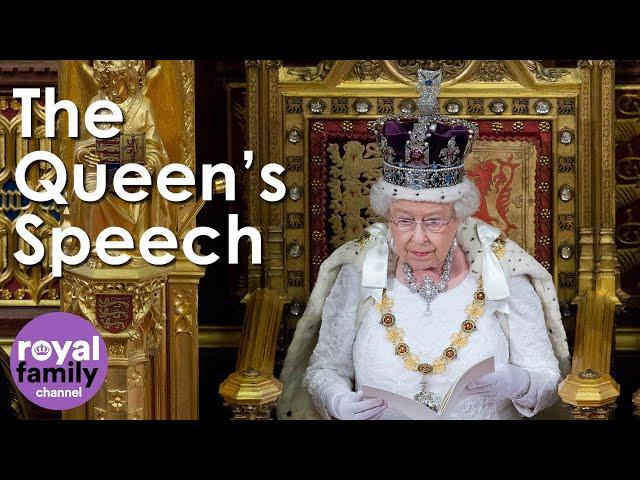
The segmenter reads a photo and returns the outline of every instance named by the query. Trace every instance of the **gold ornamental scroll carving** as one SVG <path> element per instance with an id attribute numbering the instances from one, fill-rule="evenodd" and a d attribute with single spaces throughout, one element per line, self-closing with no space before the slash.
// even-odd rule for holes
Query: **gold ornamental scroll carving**
<path id="1" fill-rule="evenodd" d="M 637 272 L 640 266 L 640 240 L 637 207 L 640 199 L 639 168 L 637 148 L 637 140 L 640 133 L 640 85 L 616 85 L 616 132 L 615 130 L 617 183 L 616 188 L 616 209 L 620 220 L 616 227 L 616 238 L 617 254 L 621 277 L 617 292 L 620 299 L 632 311 L 636 310 L 640 304 L 640 286 L 637 282 Z M 628 326 L 617 326 L 616 331 L 616 350 L 640 351 L 640 326 L 636 324 L 637 318 L 631 313 L 631 321 Z M 635 415 L 640 415 L 640 388 L 631 396 Z"/>
<path id="2" fill-rule="evenodd" d="M 49 260 L 51 229 L 59 226 L 61 218 L 61 208 L 54 202 L 34 202 L 25 197 L 16 185 L 15 173 L 18 162 L 30 152 L 38 150 L 48 151 L 58 154 L 58 140 L 45 137 L 44 114 L 44 106 L 37 101 L 33 102 L 32 118 L 33 134 L 31 138 L 22 137 L 22 107 L 20 102 L 9 93 L 1 92 L 0 97 L 0 307 L 59 307 L 59 280 L 53 277 Z M 16 233 L 16 222 L 24 214 L 34 214 L 43 220 L 45 224 L 34 232 L 44 245 L 46 253 L 42 262 L 36 265 L 23 265 L 12 254 L 20 250 L 27 252 L 31 247 Z M 54 180 L 56 171 L 47 162 L 38 162 L 30 168 L 26 179 L 31 188 L 36 188 L 39 179 Z"/>
<path id="3" fill-rule="evenodd" d="M 105 338 L 109 353 L 109 371 L 105 386 L 84 411 L 68 412 L 64 418 L 196 419 L 198 415 L 198 364 L 197 285 L 205 270 L 185 260 L 181 246 L 184 234 L 195 226 L 195 216 L 203 204 L 192 199 L 179 204 L 171 204 L 151 189 L 143 202 L 129 204 L 121 201 L 109 192 L 98 203 L 86 204 L 68 196 L 70 204 L 65 214 L 65 223 L 84 228 L 93 243 L 98 233 L 107 226 L 120 226 L 131 232 L 137 246 L 142 232 L 151 227 L 164 226 L 176 234 L 179 243 L 175 262 L 165 267 L 152 267 L 142 260 L 136 251 L 130 252 L 131 261 L 120 267 L 105 266 L 92 251 L 85 265 L 66 269 L 63 274 L 63 309 L 76 312 L 96 324 Z M 85 184 L 91 192 L 92 168 L 97 163 L 122 163 L 131 161 L 143 164 L 154 178 L 167 163 L 182 163 L 193 169 L 195 165 L 195 123 L 194 66 L 192 61 L 97 60 L 99 61 L 62 61 L 60 89 L 62 98 L 74 101 L 82 113 L 94 99 L 107 98 L 119 105 L 124 112 L 124 122 L 118 126 L 124 139 L 141 142 L 143 154 L 128 157 L 117 145 L 102 145 L 83 131 L 79 142 L 63 134 L 62 156 L 69 173 L 76 162 L 86 165 Z M 73 243 L 65 247 L 73 251 Z"/>

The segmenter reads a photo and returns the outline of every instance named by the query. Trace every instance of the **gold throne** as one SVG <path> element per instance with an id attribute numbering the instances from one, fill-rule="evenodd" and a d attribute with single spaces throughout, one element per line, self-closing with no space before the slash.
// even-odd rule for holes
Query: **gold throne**
<path id="1" fill-rule="evenodd" d="M 260 226 L 264 241 L 264 265 L 249 265 L 249 289 L 268 288 L 282 292 L 288 303 L 282 323 L 281 351 L 285 351 L 316 279 L 321 262 L 339 245 L 360 235 L 364 228 L 377 220 L 369 209 L 368 190 L 380 174 L 382 161 L 370 123 L 379 116 L 412 111 L 416 106 L 416 78 L 418 68 L 443 70 L 440 111 L 476 122 L 481 134 L 467 165 L 468 171 L 484 196 L 477 216 L 497 226 L 531 253 L 551 272 L 558 291 L 564 323 L 574 352 L 579 354 L 571 375 L 561 385 L 560 394 L 577 418 L 608 418 L 620 389 L 609 375 L 616 285 L 615 245 L 613 239 L 615 178 L 613 174 L 613 61 L 580 61 L 575 68 L 544 68 L 538 61 L 481 60 L 324 61 L 312 66 L 285 65 L 274 60 L 246 62 L 248 146 L 262 165 L 273 162 L 284 164 L 288 195 L 281 203 L 265 205 L 258 202 L 259 169 L 254 169 L 249 180 L 251 225 Z M 253 341 L 266 341 L 254 336 Z"/>

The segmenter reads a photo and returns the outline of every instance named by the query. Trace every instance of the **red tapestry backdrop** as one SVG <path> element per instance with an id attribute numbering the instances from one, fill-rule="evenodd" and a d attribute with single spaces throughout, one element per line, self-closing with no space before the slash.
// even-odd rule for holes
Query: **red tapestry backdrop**
<path id="1" fill-rule="evenodd" d="M 479 126 L 480 136 L 472 154 L 466 161 L 467 174 L 477 185 L 481 193 L 481 202 L 477 217 L 498 227 L 532 253 L 547 269 L 551 270 L 552 201 L 550 193 L 552 184 L 552 135 L 550 122 L 533 120 L 517 121 L 482 120 L 475 123 Z M 371 121 L 323 119 L 310 121 L 310 174 L 309 178 L 311 239 L 311 277 L 314 284 L 321 263 L 333 250 L 346 241 L 357 238 L 365 227 L 381 219 L 375 217 L 369 207 L 368 191 L 381 174 L 382 160 L 371 125 Z"/>

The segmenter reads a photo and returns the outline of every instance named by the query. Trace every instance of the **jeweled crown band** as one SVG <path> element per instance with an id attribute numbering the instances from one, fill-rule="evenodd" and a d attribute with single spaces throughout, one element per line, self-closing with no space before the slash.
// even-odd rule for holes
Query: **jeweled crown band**
<path id="1" fill-rule="evenodd" d="M 384 180 L 391 184 L 418 190 L 428 188 L 439 188 L 453 186 L 461 184 L 465 177 L 464 165 L 452 167 L 445 167 L 433 170 L 427 169 L 421 169 L 406 167 L 402 167 L 390 164 L 385 161 L 383 164 L 383 176 Z"/>

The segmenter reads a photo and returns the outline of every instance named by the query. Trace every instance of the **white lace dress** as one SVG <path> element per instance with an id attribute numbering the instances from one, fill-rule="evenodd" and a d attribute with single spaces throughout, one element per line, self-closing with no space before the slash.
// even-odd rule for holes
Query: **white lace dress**
<path id="1" fill-rule="evenodd" d="M 475 395 L 466 396 L 443 417 L 449 419 L 513 419 L 532 416 L 556 402 L 560 371 L 546 329 L 540 301 L 529 281 L 524 276 L 516 276 L 509 281 L 510 297 L 502 302 L 487 301 L 484 315 L 477 320 L 477 330 L 470 336 L 468 345 L 459 350 L 458 357 L 448 365 L 444 373 L 429 375 L 429 389 L 442 396 L 462 373 L 477 362 L 494 355 L 496 367 L 510 363 L 528 370 L 532 377 L 529 391 L 518 400 L 502 399 L 488 399 Z M 373 306 L 366 312 L 356 332 L 356 318 L 360 293 L 360 275 L 354 266 L 344 265 L 341 270 L 323 308 L 319 338 L 303 380 L 303 386 L 309 390 L 313 403 L 324 418 L 330 418 L 325 405 L 335 393 L 357 391 L 364 385 L 379 388 L 412 398 L 420 389 L 421 374 L 406 369 L 386 336 L 386 328 L 380 324 L 380 314 Z M 404 330 L 405 341 L 421 360 L 430 363 L 449 345 L 451 335 L 459 330 L 462 322 L 466 317 L 465 307 L 471 303 L 476 287 L 476 280 L 470 273 L 460 285 L 437 296 L 431 306 L 431 316 L 425 316 L 425 302 L 394 277 L 389 275 L 387 295 L 394 300 L 392 311 L 396 318 L 396 325 Z M 401 413 L 387 409 L 380 419 L 405 419 Z"/>

